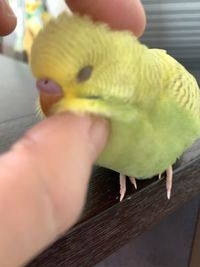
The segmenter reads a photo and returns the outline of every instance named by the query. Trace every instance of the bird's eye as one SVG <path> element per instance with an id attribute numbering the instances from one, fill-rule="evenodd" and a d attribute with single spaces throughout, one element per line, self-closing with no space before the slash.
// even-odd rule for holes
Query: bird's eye
<path id="1" fill-rule="evenodd" d="M 77 81 L 79 82 L 83 82 L 87 80 L 91 77 L 93 69 L 93 66 L 89 65 L 88 65 L 84 67 L 79 71 L 79 72 L 77 76 Z"/>

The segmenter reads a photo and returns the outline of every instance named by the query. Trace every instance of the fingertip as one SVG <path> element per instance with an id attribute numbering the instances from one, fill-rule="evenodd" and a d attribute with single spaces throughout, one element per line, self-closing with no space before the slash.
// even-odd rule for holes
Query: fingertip
<path id="1" fill-rule="evenodd" d="M 94 21 L 102 21 L 108 23 L 113 29 L 122 30 L 129 30 L 133 32 L 137 36 L 141 36 L 144 31 L 146 23 L 146 19 L 144 9 L 140 0 L 125 0 L 127 1 L 115 0 L 110 1 L 104 0 L 96 0 L 95 2 L 92 0 L 78 1 L 80 0 L 66 0 L 66 2 L 70 8 L 73 12 L 77 12 L 82 15 L 85 14 L 91 16 Z"/>
<path id="2" fill-rule="evenodd" d="M 17 19 L 13 11 L 7 2 L 8 1 L 2 0 L 0 0 L 0 22 L 1 20 L 0 27 L 0 36 L 4 36 L 10 34 L 15 28 L 17 23 Z"/>
<path id="3" fill-rule="evenodd" d="M 105 146 L 108 136 L 109 132 L 109 128 L 108 123 L 105 119 L 88 115 L 77 115 L 70 113 L 61 113 L 44 120 L 31 129 L 25 136 L 29 136 L 32 141 L 39 145 L 39 144 L 51 147 L 52 150 L 53 144 L 57 149 L 62 151 L 66 147 L 68 151 L 73 150 L 75 145 L 79 144 L 80 151 L 78 152 L 82 153 L 81 149 L 83 146 L 88 147 L 86 151 L 84 151 L 85 155 L 90 154 L 90 158 L 94 161 Z"/>
<path id="4" fill-rule="evenodd" d="M 10 34 L 11 33 L 12 33 L 15 28 L 17 23 L 17 19 L 15 18 L 10 19 L 9 17 L 9 19 L 5 19 L 3 20 L 1 25 L 0 26 L 0 36 L 5 36 Z"/>
<path id="5" fill-rule="evenodd" d="M 89 136 L 91 146 L 92 154 L 91 152 L 92 160 L 94 162 L 102 151 L 106 144 L 109 136 L 110 128 L 109 122 L 105 119 L 97 117 L 93 117 L 91 118 L 92 122 L 90 129 Z"/>

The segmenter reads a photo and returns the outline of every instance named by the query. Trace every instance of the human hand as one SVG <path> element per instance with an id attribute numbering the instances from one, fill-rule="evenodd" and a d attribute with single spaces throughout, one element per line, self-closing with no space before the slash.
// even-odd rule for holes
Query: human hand
<path id="1" fill-rule="evenodd" d="M 16 25 L 17 21 L 17 19 L 9 5 L 7 4 L 6 0 L 0 0 L 0 36 L 3 36 L 8 34 L 13 31 Z"/>
<path id="2" fill-rule="evenodd" d="M 25 263 L 56 239 L 74 224 L 80 215 L 85 199 L 92 165 L 105 145 L 108 134 L 108 125 L 103 119 L 87 116 L 81 117 L 73 115 L 69 113 L 65 113 L 47 119 L 35 126 L 5 154 L 0 157 L 0 212 L 1 216 L 0 233 L 0 266 L 18 266 Z M 75 0 L 67 2 L 72 9 L 83 14 L 88 13 L 96 20 L 101 20 L 107 22 L 115 28 L 132 30 L 135 35 L 141 35 L 144 29 L 145 21 L 143 10 L 139 0 L 113 0 L 109 2 L 104 0 L 95 1 L 89 0 L 81 1 Z M 2 13 L 0 13 L 1 34 L 7 33 L 13 28 L 3 28 L 1 23 Z"/>
<path id="3" fill-rule="evenodd" d="M 95 21 L 100 21 L 108 23 L 113 29 L 122 30 L 129 30 L 133 32 L 138 37 L 142 35 L 144 31 L 146 24 L 146 19 L 143 7 L 140 0 L 124 0 L 126 1 L 118 0 L 114 0 L 110 1 L 106 0 L 96 0 L 94 5 L 94 0 L 79 1 L 81 0 L 66 0 L 66 2 L 70 8 L 73 12 L 77 12 L 82 15 L 89 15 Z"/>

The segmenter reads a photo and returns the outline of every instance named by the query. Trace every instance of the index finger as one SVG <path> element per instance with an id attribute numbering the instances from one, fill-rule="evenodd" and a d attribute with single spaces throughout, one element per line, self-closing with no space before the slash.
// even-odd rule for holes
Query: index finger
<path id="1" fill-rule="evenodd" d="M 16 17 L 13 12 L 6 0 L 0 0 L 0 36 L 3 36 L 8 34 L 12 32 L 14 29 L 16 25 L 17 21 Z"/>
<path id="2" fill-rule="evenodd" d="M 113 29 L 124 30 L 129 30 L 133 32 L 137 36 L 141 36 L 144 31 L 146 23 L 146 19 L 144 9 L 140 1 L 141 0 L 114 0 L 110 1 L 106 0 L 86 0 L 82 1 L 78 0 L 65 0 L 68 5 L 73 12 L 76 12 L 82 15 L 86 14 L 90 16 L 95 21 L 102 21 L 108 23 Z"/>

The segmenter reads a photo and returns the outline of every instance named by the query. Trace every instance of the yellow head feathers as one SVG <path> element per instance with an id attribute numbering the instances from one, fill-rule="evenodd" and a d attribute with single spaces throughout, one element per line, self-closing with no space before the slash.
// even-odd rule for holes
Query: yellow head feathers
<path id="1" fill-rule="evenodd" d="M 77 15 L 72 16 L 64 13 L 56 19 L 52 19 L 48 25 L 40 32 L 35 41 L 32 48 L 31 59 L 31 65 L 34 76 L 38 79 L 53 80 L 62 89 L 62 97 L 58 98 L 52 107 L 52 100 L 49 109 L 52 113 L 67 110 L 82 112 L 90 112 L 110 116 L 114 109 L 109 107 L 112 105 L 116 107 L 127 103 L 132 99 L 133 91 L 129 89 L 133 86 L 134 72 L 133 72 L 131 81 L 129 77 L 130 68 L 136 69 L 137 63 L 140 59 L 140 54 L 146 47 L 139 44 L 136 38 L 129 32 L 125 32 L 112 31 L 104 24 L 92 22 L 87 16 L 81 17 Z M 40 99 L 48 99 L 47 94 Z M 134 62 L 132 62 L 132 55 L 134 52 Z"/>

